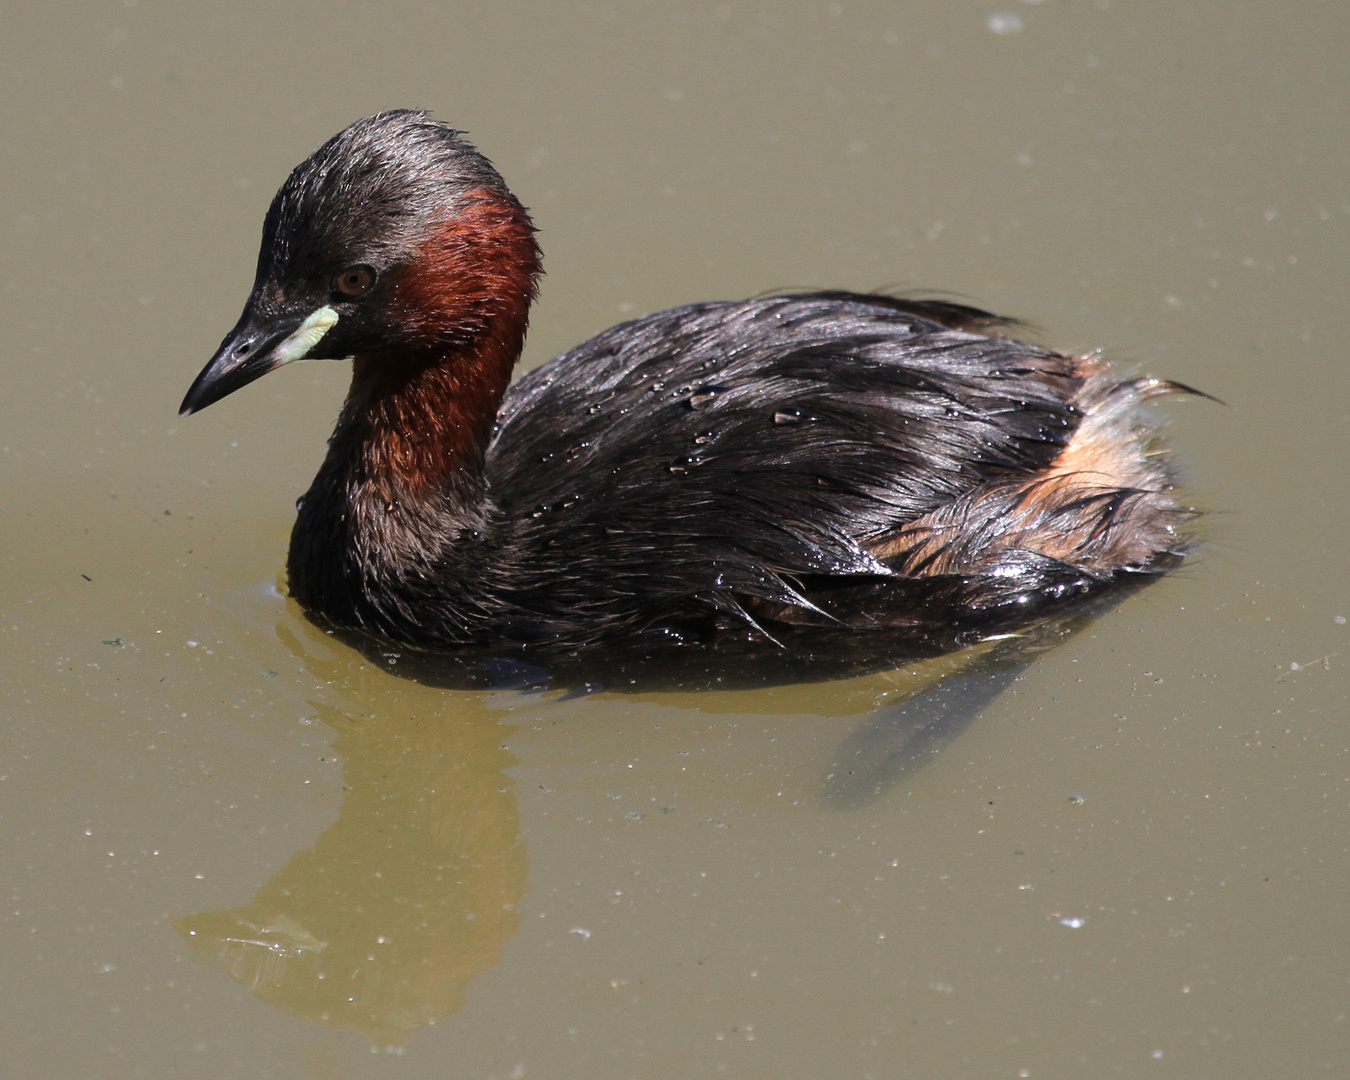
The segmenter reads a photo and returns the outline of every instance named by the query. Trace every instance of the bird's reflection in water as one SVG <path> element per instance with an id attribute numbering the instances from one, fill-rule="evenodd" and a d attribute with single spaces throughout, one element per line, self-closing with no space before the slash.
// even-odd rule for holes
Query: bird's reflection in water
<path id="1" fill-rule="evenodd" d="M 489 705 L 493 690 L 560 691 L 549 699 L 562 708 L 585 707 L 574 699 L 612 688 L 640 700 L 645 692 L 701 712 L 863 714 L 816 783 L 820 806 L 829 809 L 859 809 L 919 769 L 956 736 L 1038 656 L 1073 635 L 1120 596 L 952 652 L 955 642 L 896 641 L 865 654 L 846 636 L 833 644 L 816 637 L 806 653 L 757 643 L 703 653 L 681 651 L 673 667 L 628 656 L 555 658 L 550 667 L 499 653 L 424 654 L 291 618 L 277 632 L 317 679 L 341 689 L 353 709 L 316 705 L 318 717 L 337 733 L 333 748 L 344 760 L 344 797 L 338 819 L 311 848 L 296 855 L 243 907 L 191 915 L 174 923 L 199 958 L 222 968 L 264 1001 L 299 1017 L 368 1035 L 377 1045 L 398 1046 L 410 1032 L 458 1010 L 468 981 L 491 966 L 518 925 L 526 862 L 512 782 L 504 772 L 516 762 L 502 741 L 509 732 Z"/>
<path id="2" fill-rule="evenodd" d="M 946 637 L 909 634 L 793 631 L 774 639 L 755 634 L 728 635 L 709 646 L 669 646 L 566 654 L 544 660 L 468 650 L 440 653 L 405 649 L 352 631 L 330 630 L 374 662 L 427 685 L 447 687 L 489 686 L 563 691 L 560 702 L 612 688 L 632 697 L 652 692 L 705 713 L 813 712 L 838 717 L 866 714 L 838 749 L 819 786 L 819 803 L 825 809 L 857 809 L 870 803 L 917 770 L 958 736 L 1038 658 L 1087 626 L 1150 580 L 1144 574 L 1107 594 L 1065 607 L 1050 617 L 1019 622 L 1014 614 L 971 645 L 958 632 Z"/>
<path id="3" fill-rule="evenodd" d="M 518 906 L 525 888 L 525 857 L 513 784 L 504 772 L 515 760 L 501 744 L 507 731 L 479 694 L 440 695 L 373 670 L 314 629 L 302 640 L 286 630 L 281 630 L 315 676 L 336 682 L 357 707 L 349 712 L 317 705 L 318 718 L 337 732 L 332 749 L 344 759 L 344 796 L 337 820 L 310 849 L 298 853 L 242 907 L 187 916 L 174 922 L 198 958 L 222 968 L 264 1001 L 291 1014 L 333 1027 L 365 1033 L 377 1046 L 398 1046 L 411 1031 L 456 1012 L 471 978 L 492 966 L 519 923 Z"/>

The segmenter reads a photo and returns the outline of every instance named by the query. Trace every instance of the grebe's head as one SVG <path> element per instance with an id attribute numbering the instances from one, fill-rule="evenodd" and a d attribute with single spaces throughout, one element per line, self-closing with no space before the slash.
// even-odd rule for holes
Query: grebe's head
<path id="1" fill-rule="evenodd" d="M 293 171 L 274 198 L 266 216 L 254 287 L 241 317 L 187 393 L 179 412 L 192 414 L 290 361 L 376 355 L 391 365 L 426 362 L 425 357 L 468 347 L 486 334 L 512 336 L 501 319 L 515 320 L 521 337 L 540 264 L 530 219 L 491 164 L 454 130 L 420 111 L 395 110 L 359 120 L 325 143 Z"/>

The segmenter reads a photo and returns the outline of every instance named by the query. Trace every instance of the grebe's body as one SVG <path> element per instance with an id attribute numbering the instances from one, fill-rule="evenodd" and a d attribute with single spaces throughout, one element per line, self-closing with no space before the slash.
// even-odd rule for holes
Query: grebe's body
<path id="1" fill-rule="evenodd" d="M 614 327 L 506 387 L 522 345 L 539 262 L 529 218 L 488 163 L 455 133 L 420 113 L 399 111 L 359 121 L 319 149 L 282 186 L 268 214 L 255 288 L 243 317 L 189 391 L 182 409 L 191 413 L 294 358 L 354 358 L 353 383 L 321 470 L 301 503 L 289 555 L 290 590 L 303 605 L 335 622 L 425 647 L 499 642 L 564 648 L 644 634 L 675 640 L 732 624 L 768 633 L 785 624 L 873 630 L 990 629 L 1171 565 L 1182 548 L 1167 458 L 1156 449 L 1142 401 L 1173 386 L 1153 379 L 1117 380 L 1098 359 L 1068 356 L 1001 336 L 1005 322 L 962 305 L 846 293 L 818 293 L 682 307 Z"/>

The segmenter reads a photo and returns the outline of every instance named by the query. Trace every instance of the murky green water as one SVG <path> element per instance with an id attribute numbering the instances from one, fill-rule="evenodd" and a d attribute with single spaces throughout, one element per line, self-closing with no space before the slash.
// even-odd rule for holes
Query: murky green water
<path id="1" fill-rule="evenodd" d="M 128 1 L 14 9 L 0 44 L 5 107 L 0 425 L 4 740 L 0 764 L 4 1064 L 18 1077 L 468 1077 L 1301 1077 L 1350 1073 L 1350 958 L 1344 924 L 1350 887 L 1350 594 L 1346 549 L 1350 406 L 1343 335 L 1350 228 L 1350 15 L 1333 3 L 497 4 L 166 4 Z M 537 216 L 549 270 L 526 358 L 533 364 L 630 313 L 787 286 L 941 287 L 1036 323 L 1047 342 L 1107 352 L 1225 399 L 1168 404 L 1207 540 L 1194 561 L 1038 662 L 927 768 L 860 809 L 822 809 L 821 792 L 840 748 L 873 706 L 904 692 L 911 674 L 757 692 L 589 697 L 433 690 L 377 669 L 309 627 L 276 588 L 295 499 L 316 468 L 346 377 L 341 365 L 298 365 L 181 424 L 175 406 L 247 295 L 265 203 L 288 169 L 355 116 L 403 104 L 425 106 L 470 132 Z"/>

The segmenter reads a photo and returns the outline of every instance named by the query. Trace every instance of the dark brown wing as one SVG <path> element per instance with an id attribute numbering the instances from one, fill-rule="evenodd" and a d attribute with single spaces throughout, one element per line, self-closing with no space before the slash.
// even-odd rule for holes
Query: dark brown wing
<path id="1" fill-rule="evenodd" d="M 1082 382 L 1073 360 L 1042 348 L 940 326 L 930 304 L 830 292 L 684 307 L 614 327 L 522 378 L 507 394 L 486 466 L 490 489 L 516 528 L 511 548 L 529 583 L 514 597 L 523 611 L 547 610 L 599 624 L 633 610 L 677 610 L 692 606 L 740 612 L 746 601 L 814 610 L 804 587 L 861 586 L 893 576 L 868 550 L 879 538 L 995 479 L 1024 477 L 1046 468 L 1061 453 L 1080 420 L 1071 401 Z"/>

